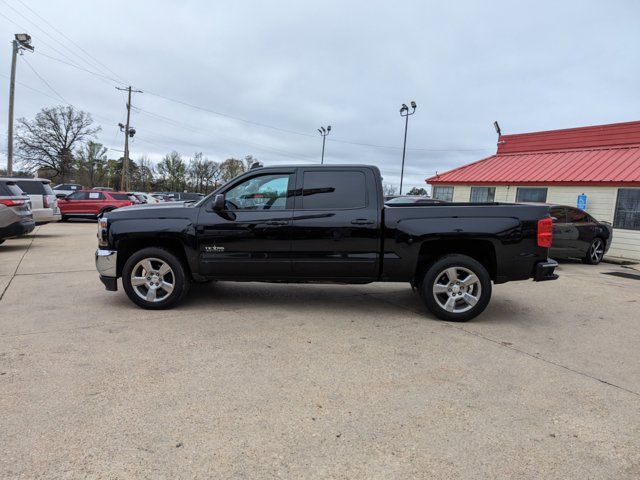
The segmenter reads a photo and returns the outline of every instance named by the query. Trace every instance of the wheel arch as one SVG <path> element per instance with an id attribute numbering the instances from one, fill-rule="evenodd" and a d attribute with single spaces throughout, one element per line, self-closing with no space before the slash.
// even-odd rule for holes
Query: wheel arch
<path id="1" fill-rule="evenodd" d="M 136 252 L 144 248 L 152 247 L 165 249 L 176 255 L 183 265 L 188 278 L 193 278 L 191 270 L 183 244 L 178 239 L 166 238 L 161 237 L 152 239 L 144 237 L 145 238 L 139 238 L 123 239 L 118 242 L 117 249 L 118 253 L 116 271 L 119 278 L 122 274 L 123 268 L 127 260 Z"/>
<path id="2" fill-rule="evenodd" d="M 491 279 L 495 282 L 497 274 L 497 262 L 495 246 L 490 240 L 462 240 L 448 239 L 446 240 L 433 240 L 423 242 L 419 250 L 416 268 L 412 284 L 416 284 L 420 282 L 428 268 L 432 264 L 438 259 L 446 255 L 459 254 L 468 256 L 476 260 L 484 266 L 487 270 Z"/>

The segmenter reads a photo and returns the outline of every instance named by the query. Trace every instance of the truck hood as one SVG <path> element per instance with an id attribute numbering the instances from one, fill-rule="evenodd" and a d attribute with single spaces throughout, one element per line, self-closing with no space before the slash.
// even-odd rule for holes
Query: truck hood
<path id="1" fill-rule="evenodd" d="M 177 202 L 169 202 L 154 204 L 147 204 L 133 205 L 119 208 L 105 214 L 105 217 L 113 220 L 138 218 L 142 219 L 155 218 L 169 218 L 182 217 L 186 214 L 185 210 L 193 210 L 194 202 L 175 201 Z"/>

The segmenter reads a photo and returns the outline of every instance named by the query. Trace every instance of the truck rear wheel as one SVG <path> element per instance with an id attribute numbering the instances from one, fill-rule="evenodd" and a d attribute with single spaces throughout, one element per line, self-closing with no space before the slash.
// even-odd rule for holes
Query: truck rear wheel
<path id="1" fill-rule="evenodd" d="M 477 316 L 485 309 L 489 302 L 492 288 L 491 279 L 485 267 L 474 259 L 465 255 L 455 254 L 442 257 L 437 260 L 428 268 L 420 285 L 420 292 L 427 308 L 437 317 L 444 320 L 462 322 L 467 321 Z"/>
<path id="2" fill-rule="evenodd" d="M 122 281 L 124 289 L 129 299 L 141 307 L 147 309 L 167 309 L 172 307 L 182 300 L 188 291 L 189 285 L 184 266 L 178 257 L 168 250 L 162 248 L 150 247 L 135 252 L 125 263 L 122 274 Z"/>

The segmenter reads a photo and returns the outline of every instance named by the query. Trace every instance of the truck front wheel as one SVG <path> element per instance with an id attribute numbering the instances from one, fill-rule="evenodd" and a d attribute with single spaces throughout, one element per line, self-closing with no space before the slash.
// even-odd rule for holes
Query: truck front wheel
<path id="1" fill-rule="evenodd" d="M 442 257 L 437 260 L 428 268 L 420 285 L 420 292 L 427 308 L 437 317 L 444 320 L 462 322 L 470 320 L 480 314 L 488 305 L 491 295 L 491 279 L 485 267 L 474 259 L 465 255 L 454 254 Z"/>
<path id="2" fill-rule="evenodd" d="M 147 309 L 166 309 L 172 307 L 184 298 L 189 288 L 189 284 L 184 267 L 180 259 L 167 249 L 151 247 L 136 251 L 125 263 L 122 274 L 123 287 L 129 299 L 141 307 Z"/>

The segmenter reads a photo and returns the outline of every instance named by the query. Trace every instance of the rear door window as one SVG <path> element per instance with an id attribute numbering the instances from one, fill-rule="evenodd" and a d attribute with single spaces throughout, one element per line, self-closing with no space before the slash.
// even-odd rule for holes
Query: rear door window
<path id="1" fill-rule="evenodd" d="M 566 223 L 566 212 L 564 207 L 552 207 L 550 210 L 550 216 L 556 219 L 553 221 L 556 223 Z"/>
<path id="2" fill-rule="evenodd" d="M 118 200 L 130 200 L 129 196 L 126 194 L 115 193 L 111 193 L 110 195 L 113 199 Z M 105 196 L 101 197 L 104 198 L 104 197 Z"/>
<path id="3" fill-rule="evenodd" d="M 364 172 L 354 171 L 307 171 L 303 173 L 302 210 L 323 210 L 363 208 L 367 206 L 366 179 Z"/>
<path id="4" fill-rule="evenodd" d="M 7 196 L 23 196 L 24 194 L 20 187 L 13 182 L 0 182 L 0 195 Z"/>
<path id="5" fill-rule="evenodd" d="M 584 211 L 572 208 L 568 208 L 567 211 L 568 223 L 584 223 L 589 221 L 589 215 Z"/>
<path id="6" fill-rule="evenodd" d="M 25 180 L 17 180 L 16 182 L 21 189 L 26 193 L 30 195 L 42 195 L 47 194 L 41 181 Z"/>

